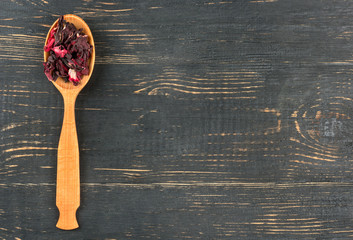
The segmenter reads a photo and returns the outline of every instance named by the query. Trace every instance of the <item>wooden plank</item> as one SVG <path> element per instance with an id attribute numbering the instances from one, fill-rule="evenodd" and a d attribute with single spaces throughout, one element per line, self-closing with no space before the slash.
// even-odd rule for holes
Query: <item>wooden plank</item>
<path id="1" fill-rule="evenodd" d="M 352 237 L 352 231 L 348 226 L 352 223 L 350 211 L 352 194 L 351 193 L 352 184 L 332 183 L 318 183 L 299 184 L 249 183 L 218 186 L 193 184 L 189 185 L 163 184 L 107 184 L 87 183 L 83 184 L 82 195 L 82 203 L 78 216 L 81 225 L 80 229 L 69 232 L 61 231 L 55 228 L 57 212 L 54 206 L 46 199 L 54 200 L 55 185 L 46 183 L 34 184 L 14 184 L 1 185 L 1 194 L 5 194 L 15 200 L 0 206 L 3 219 L 1 233 L 3 238 L 16 237 L 21 239 L 31 236 L 35 238 L 48 239 L 80 238 L 139 239 L 149 238 L 158 239 L 202 239 L 206 237 L 211 239 L 258 238 L 270 239 L 277 238 L 282 239 L 319 238 L 327 236 L 334 236 L 340 238 L 348 238 Z M 37 205 L 35 210 L 27 207 Z M 33 195 L 37 196 L 34 200 Z"/>

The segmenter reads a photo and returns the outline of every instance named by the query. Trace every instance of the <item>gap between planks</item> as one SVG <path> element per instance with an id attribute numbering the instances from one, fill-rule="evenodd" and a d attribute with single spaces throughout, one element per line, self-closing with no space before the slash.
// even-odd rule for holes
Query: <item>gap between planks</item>
<path id="1" fill-rule="evenodd" d="M 234 187 L 257 188 L 285 188 L 308 187 L 338 187 L 342 186 L 353 187 L 353 183 L 335 182 L 317 182 L 295 183 L 281 183 L 269 182 L 265 183 L 229 182 L 161 182 L 159 183 L 138 184 L 128 183 L 81 183 L 82 186 L 93 187 L 97 186 L 114 187 Z M 55 183 L 1 183 L 0 187 L 21 186 L 26 186 L 30 187 L 37 186 L 55 186 Z"/>

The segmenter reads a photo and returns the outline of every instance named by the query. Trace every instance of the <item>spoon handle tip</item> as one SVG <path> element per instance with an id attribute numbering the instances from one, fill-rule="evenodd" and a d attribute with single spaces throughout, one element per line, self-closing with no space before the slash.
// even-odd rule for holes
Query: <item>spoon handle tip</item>
<path id="1" fill-rule="evenodd" d="M 61 210 L 59 209 L 60 214 L 56 227 L 63 230 L 71 230 L 75 229 L 79 227 L 76 217 L 76 210 L 78 209 L 69 209 Z"/>

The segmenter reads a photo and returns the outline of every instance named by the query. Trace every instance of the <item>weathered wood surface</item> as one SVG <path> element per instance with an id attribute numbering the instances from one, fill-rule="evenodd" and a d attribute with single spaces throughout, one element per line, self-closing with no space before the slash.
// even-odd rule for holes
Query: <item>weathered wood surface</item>
<path id="1" fill-rule="evenodd" d="M 0 132 L 0 239 L 349 239 L 353 238 L 353 150 L 352 38 L 353 1 L 264 0 L 216 1 L 89 1 L 9 0 L 0 2 Z M 46 80 L 41 63 L 43 43 L 48 29 L 58 16 L 67 13 L 80 15 L 90 26 L 96 42 L 96 66 L 91 80 L 77 99 L 76 112 L 81 164 L 81 206 L 78 212 L 79 229 L 67 232 L 54 228 L 58 215 L 55 203 L 56 154 L 63 114 L 63 101 L 54 86 Z"/>

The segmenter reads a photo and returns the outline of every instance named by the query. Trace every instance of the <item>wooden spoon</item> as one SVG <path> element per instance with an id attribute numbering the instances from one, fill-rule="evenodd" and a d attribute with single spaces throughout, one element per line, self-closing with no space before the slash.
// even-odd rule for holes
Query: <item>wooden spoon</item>
<path id="1" fill-rule="evenodd" d="M 57 168 L 56 204 L 60 215 L 56 227 L 65 230 L 71 230 L 79 227 L 76 218 L 76 212 L 80 204 L 80 187 L 79 164 L 79 151 L 75 120 L 75 102 L 78 95 L 82 88 L 86 85 L 90 78 L 94 67 L 95 59 L 95 48 L 92 34 L 87 24 L 79 17 L 75 15 L 70 14 L 64 15 L 64 19 L 68 22 L 73 23 L 77 29 L 82 28 L 84 34 L 88 35 L 89 42 L 93 47 L 90 59 L 89 70 L 89 74 L 83 76 L 79 84 L 75 86 L 70 82 L 65 82 L 62 78 L 58 78 L 53 84 L 59 91 L 62 94 L 64 102 L 64 118 L 58 147 Z M 45 45 L 47 44 L 50 32 L 57 25 L 58 19 L 51 27 L 46 38 Z M 49 56 L 49 52 L 44 52 L 44 61 L 46 62 Z"/>

